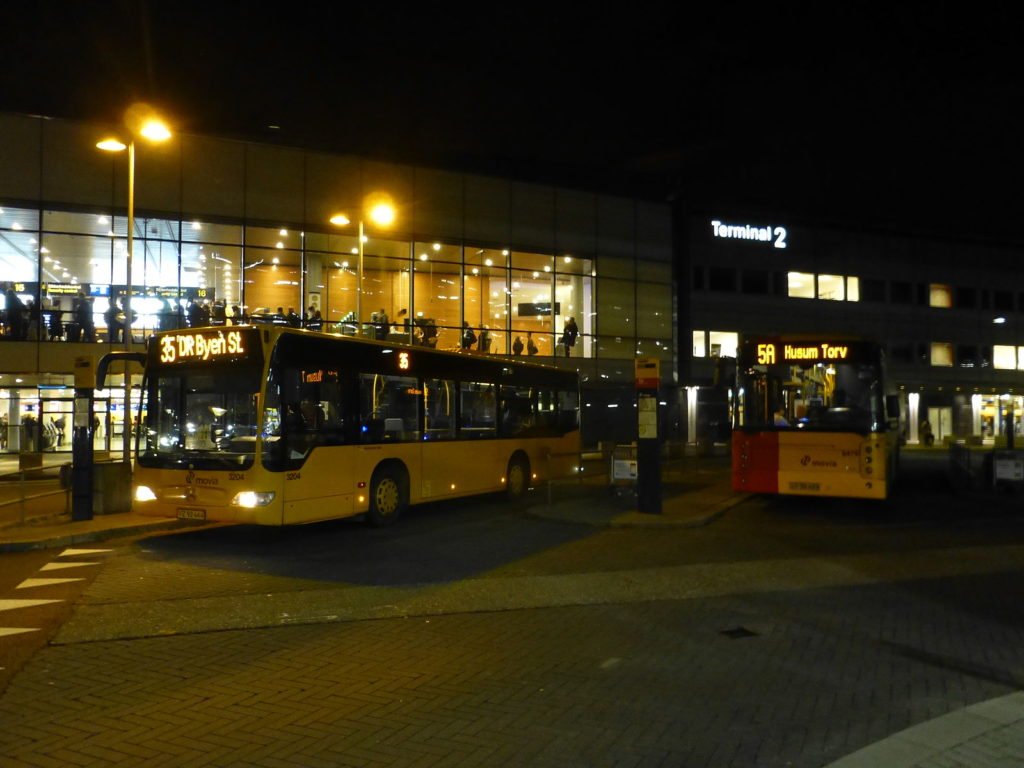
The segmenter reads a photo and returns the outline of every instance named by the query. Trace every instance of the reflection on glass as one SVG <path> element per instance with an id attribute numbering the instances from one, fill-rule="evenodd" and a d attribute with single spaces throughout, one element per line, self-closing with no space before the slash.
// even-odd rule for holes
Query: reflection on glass
<path id="1" fill-rule="evenodd" d="M 172 467 L 189 466 L 196 469 L 224 469 L 246 467 L 253 463 L 257 432 L 257 394 L 259 387 L 259 373 L 254 369 L 236 366 L 231 376 L 215 373 L 165 373 L 151 383 L 156 395 L 154 411 L 147 413 L 138 463 L 148 467 Z"/>
<path id="2" fill-rule="evenodd" d="M 757 427 L 772 426 L 785 429 L 805 429 L 846 430 L 859 432 L 878 431 L 886 428 L 878 368 L 870 364 L 816 364 L 809 366 L 773 365 L 757 366 L 742 374 L 739 388 L 745 393 L 744 408 L 744 426 Z"/>

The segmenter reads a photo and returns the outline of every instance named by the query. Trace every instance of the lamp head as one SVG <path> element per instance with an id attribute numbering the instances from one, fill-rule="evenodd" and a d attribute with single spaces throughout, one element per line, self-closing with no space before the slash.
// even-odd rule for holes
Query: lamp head
<path id="1" fill-rule="evenodd" d="M 369 218 L 376 224 L 380 226 L 388 226 L 394 222 L 395 218 L 395 210 L 390 204 L 381 202 L 373 205 L 369 211 Z"/>
<path id="2" fill-rule="evenodd" d="M 389 226 L 394 223 L 396 216 L 396 212 L 395 207 L 391 198 L 387 193 L 377 191 L 368 194 L 364 200 L 364 210 L 368 219 L 378 226 L 385 227 Z"/>
<path id="3" fill-rule="evenodd" d="M 105 151 L 114 152 L 124 151 L 128 146 L 115 137 L 109 137 L 100 141 L 96 144 L 97 148 Z"/>
<path id="4" fill-rule="evenodd" d="M 171 135 L 170 129 L 154 108 L 146 103 L 135 103 L 126 110 L 124 118 L 125 125 L 132 134 L 141 136 L 149 141 L 158 142 L 169 139 Z"/>

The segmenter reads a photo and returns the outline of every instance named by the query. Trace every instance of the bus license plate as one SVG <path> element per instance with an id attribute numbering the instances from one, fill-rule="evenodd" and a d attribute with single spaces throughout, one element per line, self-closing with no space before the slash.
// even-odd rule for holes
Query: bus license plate
<path id="1" fill-rule="evenodd" d="M 178 519 L 193 520 L 206 520 L 206 509 L 186 508 L 177 508 L 177 515 Z"/>

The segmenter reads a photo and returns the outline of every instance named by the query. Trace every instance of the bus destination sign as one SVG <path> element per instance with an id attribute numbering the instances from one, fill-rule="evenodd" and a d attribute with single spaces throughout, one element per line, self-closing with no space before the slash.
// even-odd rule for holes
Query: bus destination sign
<path id="1" fill-rule="evenodd" d="M 771 365 L 793 363 L 801 364 L 812 363 L 834 363 L 851 362 L 860 357 L 860 350 L 855 342 L 837 339 L 833 340 L 792 341 L 762 340 L 752 341 L 746 349 L 751 364 L 762 365 Z"/>
<path id="2" fill-rule="evenodd" d="M 159 358 L 161 363 L 204 362 L 214 360 L 245 358 L 247 354 L 248 340 L 241 330 L 188 330 L 164 335 L 159 338 Z"/>

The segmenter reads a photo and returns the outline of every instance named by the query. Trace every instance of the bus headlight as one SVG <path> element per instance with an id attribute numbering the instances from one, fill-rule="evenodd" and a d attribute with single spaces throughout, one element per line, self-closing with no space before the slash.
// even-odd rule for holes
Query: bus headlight
<path id="1" fill-rule="evenodd" d="M 142 502 L 156 500 L 156 495 L 150 487 L 144 485 L 140 485 L 135 488 L 134 500 Z"/>
<path id="2" fill-rule="evenodd" d="M 264 492 L 244 491 L 236 494 L 232 500 L 230 505 L 251 508 L 269 505 L 275 497 L 275 492 Z"/>

